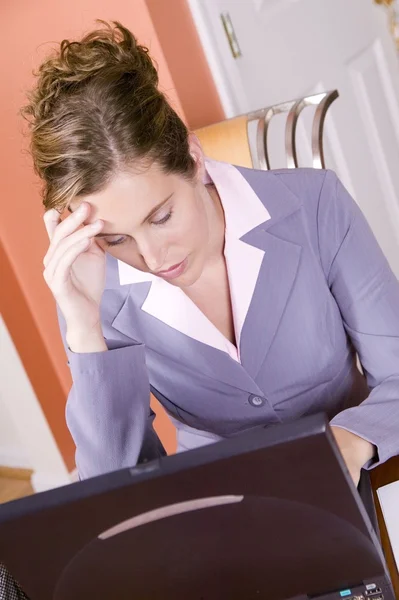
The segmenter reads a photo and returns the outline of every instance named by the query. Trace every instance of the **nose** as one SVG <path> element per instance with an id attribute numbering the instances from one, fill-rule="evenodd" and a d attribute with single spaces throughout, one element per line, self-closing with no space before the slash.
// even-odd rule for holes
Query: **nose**
<path id="1" fill-rule="evenodd" d="M 155 272 L 161 270 L 165 260 L 166 252 L 161 243 L 157 240 L 142 239 L 140 242 L 137 242 L 139 252 L 150 271 Z"/>

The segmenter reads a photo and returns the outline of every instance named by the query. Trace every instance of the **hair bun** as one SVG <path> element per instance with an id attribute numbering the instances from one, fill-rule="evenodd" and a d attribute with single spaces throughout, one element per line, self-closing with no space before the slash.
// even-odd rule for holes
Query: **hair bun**
<path id="1" fill-rule="evenodd" d="M 139 45 L 133 34 L 117 21 L 113 21 L 112 25 L 102 20 L 96 20 L 105 27 L 95 30 L 86 35 L 79 41 L 63 40 L 60 45 L 60 49 L 44 61 L 35 75 L 38 77 L 37 98 L 31 96 L 31 105 L 24 110 L 26 117 L 32 117 L 36 120 L 45 118 L 51 112 L 60 93 L 92 79 L 116 79 L 124 77 L 128 74 L 133 76 L 135 86 L 140 87 L 147 86 L 158 87 L 158 75 L 156 67 L 150 56 L 147 47 Z"/>
<path id="2" fill-rule="evenodd" d="M 117 21 L 112 22 L 114 27 L 102 20 L 97 21 L 104 24 L 105 28 L 88 33 L 80 42 L 72 42 L 64 41 L 61 45 L 61 59 L 74 71 L 79 71 L 82 77 L 90 76 L 103 70 L 114 70 L 122 74 L 129 73 L 133 74 L 150 85 L 157 86 L 158 82 L 158 73 L 146 47 L 138 44 L 134 35 Z"/>

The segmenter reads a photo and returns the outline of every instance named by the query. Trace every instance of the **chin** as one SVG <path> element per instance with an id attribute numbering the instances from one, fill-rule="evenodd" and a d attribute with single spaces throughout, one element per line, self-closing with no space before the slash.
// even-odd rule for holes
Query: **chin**
<path id="1" fill-rule="evenodd" d="M 177 279 L 173 282 L 176 286 L 184 288 L 185 287 L 189 287 L 195 284 L 198 280 L 202 272 L 202 268 L 197 268 L 193 265 L 188 268 L 182 275 L 182 276 Z"/>

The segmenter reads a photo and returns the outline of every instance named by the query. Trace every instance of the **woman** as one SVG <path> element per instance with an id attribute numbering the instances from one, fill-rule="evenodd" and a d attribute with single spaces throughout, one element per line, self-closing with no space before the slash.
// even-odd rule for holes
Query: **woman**
<path id="1" fill-rule="evenodd" d="M 31 120 L 34 167 L 44 182 L 45 223 L 50 239 L 43 275 L 57 302 L 73 380 L 67 408 L 67 421 L 77 446 L 77 466 L 82 479 L 161 455 L 164 451 L 153 429 L 149 400 L 151 390 L 168 412 L 177 430 L 180 451 L 213 442 L 260 424 L 274 424 L 323 410 L 329 415 L 334 434 L 355 484 L 363 467 L 369 468 L 399 453 L 399 286 L 361 212 L 332 171 L 308 169 L 261 171 L 239 168 L 205 159 L 200 146 L 157 88 L 158 74 L 147 52 L 121 24 L 105 25 L 77 42 L 63 41 L 59 51 L 42 64 L 25 113 Z M 357 352 L 365 377 L 355 366 Z M 60 215 L 66 208 L 72 213 L 61 222 Z"/>

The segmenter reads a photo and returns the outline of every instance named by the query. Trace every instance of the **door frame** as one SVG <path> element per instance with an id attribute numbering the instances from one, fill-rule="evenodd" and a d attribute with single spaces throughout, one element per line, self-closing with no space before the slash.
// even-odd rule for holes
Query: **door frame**
<path id="1" fill-rule="evenodd" d="M 228 44 L 221 26 L 221 34 L 226 43 L 217 44 L 212 33 L 212 29 L 209 24 L 210 15 L 204 5 L 204 0 L 187 0 L 203 49 L 206 58 L 224 111 L 227 119 L 245 112 L 245 107 L 242 102 L 242 87 L 237 75 L 230 66 L 232 58 Z"/>

